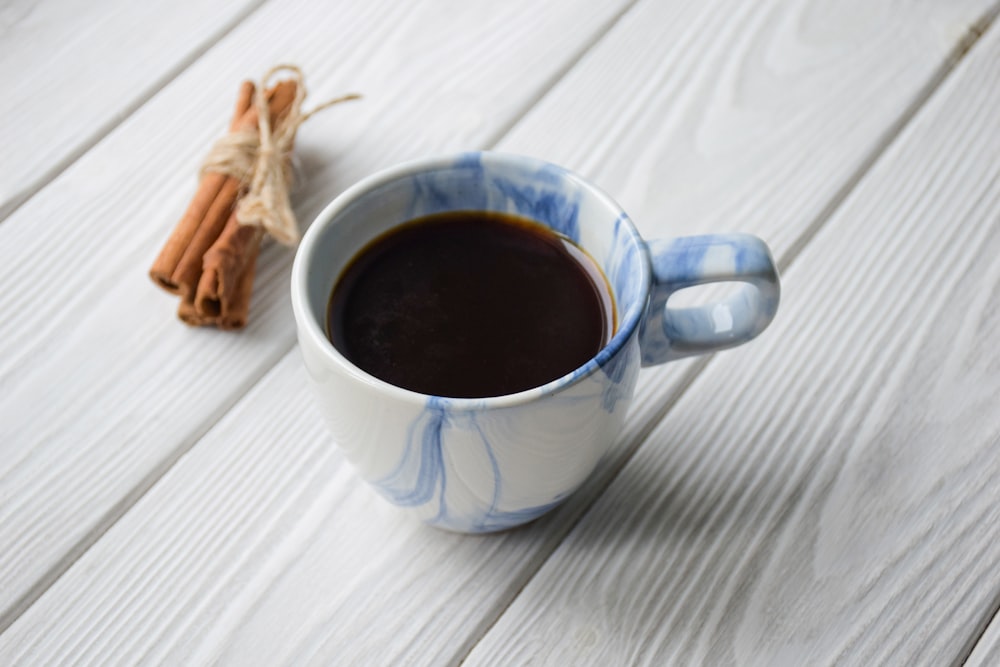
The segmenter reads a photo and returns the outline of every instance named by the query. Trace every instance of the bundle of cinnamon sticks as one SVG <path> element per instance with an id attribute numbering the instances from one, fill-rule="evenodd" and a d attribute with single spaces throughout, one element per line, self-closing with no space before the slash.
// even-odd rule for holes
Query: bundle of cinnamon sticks
<path id="1" fill-rule="evenodd" d="M 214 171 L 202 173 L 198 188 L 186 211 L 168 239 L 149 272 L 154 282 L 165 290 L 181 297 L 177 315 L 186 323 L 194 326 L 213 325 L 223 329 L 238 329 L 246 325 L 260 244 L 264 232 L 260 226 L 241 224 L 236 215 L 237 202 L 245 194 L 247 183 L 238 178 Z M 231 134 L 257 130 L 260 112 L 255 104 L 256 85 L 247 80 L 241 86 L 229 129 Z M 269 124 L 278 125 L 289 111 L 296 97 L 298 81 L 284 80 L 266 90 Z"/>
<path id="2" fill-rule="evenodd" d="M 325 101 L 306 113 L 301 106 L 307 94 L 301 69 L 287 64 L 273 67 L 257 86 L 249 80 L 241 85 L 227 136 L 218 141 L 207 157 L 196 193 L 148 273 L 156 285 L 181 298 L 177 316 L 192 326 L 212 325 L 222 329 L 239 329 L 246 325 L 260 246 L 265 233 L 284 244 L 294 246 L 300 234 L 287 197 L 291 176 L 289 161 L 298 127 L 315 113 L 345 101 L 360 98 L 356 93 Z M 267 83 L 278 73 L 292 76 L 271 86 Z"/>

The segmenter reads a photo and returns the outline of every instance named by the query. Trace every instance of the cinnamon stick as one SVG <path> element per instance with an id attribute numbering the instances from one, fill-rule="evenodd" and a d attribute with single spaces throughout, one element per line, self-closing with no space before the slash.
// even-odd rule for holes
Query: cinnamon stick
<path id="1" fill-rule="evenodd" d="M 175 294 L 179 293 L 179 287 L 171 278 L 180 261 L 212 203 L 216 200 L 226 180 L 225 175 L 217 173 L 208 173 L 201 180 L 198 188 L 187 209 L 165 244 L 150 270 L 150 276 L 155 283 L 164 289 Z M 252 81 L 244 81 L 241 85 L 229 128 L 230 132 L 236 131 L 238 124 L 251 107 L 256 87 Z"/>
<path id="2" fill-rule="evenodd" d="M 244 185 L 237 178 L 227 177 L 215 201 L 209 208 L 171 277 L 171 281 L 178 286 L 180 293 L 186 297 L 193 295 L 202 271 L 204 254 L 218 238 L 231 214 Z M 271 118 L 280 118 L 288 111 L 295 96 L 296 84 L 292 81 L 283 81 L 268 91 L 268 107 Z M 258 109 L 253 106 L 240 118 L 234 131 L 238 131 L 258 126 Z"/>
<path id="3" fill-rule="evenodd" d="M 216 326 L 223 330 L 231 330 L 243 328 L 248 322 L 249 307 L 255 276 L 256 262 L 263 233 L 255 226 L 238 225 L 242 229 L 252 230 L 255 234 L 245 249 L 246 256 L 242 264 L 242 273 L 234 277 L 223 295 L 214 300 L 204 299 L 200 305 L 196 306 L 195 295 L 190 294 L 181 298 L 178 309 L 178 317 L 187 324 L 193 326 Z M 208 274 L 203 274 L 199 284 L 205 281 Z"/>
<path id="4" fill-rule="evenodd" d="M 204 317 L 196 311 L 193 300 L 193 295 L 188 295 L 181 298 L 178 309 L 178 317 L 185 323 L 191 326 L 206 326 L 216 324 L 218 318 L 212 318 Z"/>
<path id="5" fill-rule="evenodd" d="M 170 277 L 170 282 L 177 287 L 177 292 L 182 296 L 193 295 L 197 282 L 202 270 L 202 262 L 205 251 L 217 239 L 234 207 L 241 189 L 241 184 L 236 178 L 224 177 L 223 184 L 215 199 L 208 208 L 178 262 L 176 267 Z"/>
<path id="6" fill-rule="evenodd" d="M 234 213 L 230 217 L 218 239 L 204 255 L 202 272 L 195 295 L 194 304 L 198 313 L 205 317 L 222 315 L 246 307 L 235 300 L 237 296 L 249 297 L 249 293 L 240 295 L 239 287 L 247 280 L 252 287 L 254 263 L 258 254 L 263 231 L 258 227 L 240 224 Z M 245 275 L 249 268 L 251 274 L 248 279 Z"/>
<path id="7" fill-rule="evenodd" d="M 210 248 L 204 254 L 201 274 L 194 297 L 194 315 L 188 314 L 189 319 L 199 318 L 206 323 L 214 323 L 223 329 L 242 328 L 246 324 L 255 273 L 256 262 L 263 234 L 262 229 L 256 226 L 240 224 L 234 211 L 229 217 L 224 228 Z M 283 119 L 283 112 L 273 117 L 276 125 Z"/>
<path id="8" fill-rule="evenodd" d="M 223 296 L 220 300 L 221 312 L 218 319 L 218 325 L 220 329 L 228 330 L 243 328 L 246 324 L 248 319 L 249 307 L 255 276 L 256 263 L 259 253 L 260 242 L 262 235 L 258 233 L 251 247 L 247 249 L 247 258 L 242 275 L 231 293 Z"/>

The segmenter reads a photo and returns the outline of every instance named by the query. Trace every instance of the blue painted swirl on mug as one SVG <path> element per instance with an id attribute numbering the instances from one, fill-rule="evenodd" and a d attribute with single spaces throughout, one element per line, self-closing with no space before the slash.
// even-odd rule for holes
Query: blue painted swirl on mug
<path id="1" fill-rule="evenodd" d="M 485 181 L 480 153 L 466 153 L 457 157 L 454 161 L 451 169 L 430 171 L 414 175 L 410 180 L 412 191 L 408 217 L 415 218 L 453 210 L 478 210 L 491 208 L 487 191 L 483 186 Z"/>
<path id="2" fill-rule="evenodd" d="M 436 513 L 426 522 L 445 528 L 467 532 L 489 532 L 510 528 L 535 519 L 559 504 L 563 497 L 554 497 L 550 503 L 513 510 L 500 510 L 503 494 L 503 480 L 492 446 L 477 422 L 476 411 L 452 411 L 449 407 L 449 400 L 441 397 L 429 397 L 423 412 L 411 425 L 402 458 L 396 468 L 383 478 L 375 481 L 375 486 L 391 501 L 403 507 L 417 507 L 436 502 Z M 491 502 L 471 511 L 459 511 L 448 501 L 449 484 L 444 452 L 448 434 L 460 430 L 478 435 L 478 444 L 486 455 L 492 469 L 494 486 Z"/>
<path id="3" fill-rule="evenodd" d="M 554 167 L 547 165 L 532 173 L 527 179 L 513 179 L 506 175 L 490 174 L 490 184 L 505 196 L 505 210 L 543 223 L 555 231 L 578 243 L 580 239 L 579 221 L 579 202 L 580 194 L 578 190 L 570 190 L 568 195 L 565 185 L 565 176 Z"/>
<path id="4" fill-rule="evenodd" d="M 431 171 L 415 175 L 412 179 L 412 197 L 407 216 L 414 218 L 455 210 L 488 210 L 517 214 L 543 223 L 574 241 L 579 243 L 579 206 L 581 193 L 578 188 L 567 189 L 565 172 L 552 165 L 544 165 L 536 170 L 527 172 L 507 170 L 484 164 L 482 153 L 464 153 L 454 160 L 450 168 Z"/>
<path id="5" fill-rule="evenodd" d="M 600 369 L 604 376 L 603 389 L 601 395 L 601 407 L 609 413 L 613 413 L 617 409 L 620 402 L 629 398 L 637 380 L 640 364 L 638 363 L 639 351 L 637 341 L 633 336 L 634 340 L 627 344 L 616 354 L 610 356 L 605 362 L 600 365 Z"/>
<path id="6" fill-rule="evenodd" d="M 643 364 L 649 365 L 742 344 L 754 338 L 768 326 L 776 311 L 780 296 L 780 288 L 769 249 L 759 238 L 745 234 L 720 234 L 687 237 L 664 241 L 653 241 L 648 244 L 655 282 L 650 301 L 650 316 L 642 325 Z M 739 291 L 712 305 L 681 308 L 666 307 L 668 300 L 675 291 L 702 283 L 733 280 L 746 283 Z"/>

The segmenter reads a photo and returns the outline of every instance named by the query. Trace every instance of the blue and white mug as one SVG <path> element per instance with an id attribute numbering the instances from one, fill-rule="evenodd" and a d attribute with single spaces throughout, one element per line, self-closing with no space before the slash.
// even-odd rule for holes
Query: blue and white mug
<path id="1" fill-rule="evenodd" d="M 291 295 L 301 351 L 322 412 L 337 443 L 359 474 L 392 503 L 407 508 L 427 523 L 459 532 L 485 532 L 506 529 L 533 520 L 559 504 L 589 476 L 617 437 L 633 395 L 639 368 L 738 345 L 757 337 L 773 319 L 779 300 L 779 278 L 767 245 L 756 237 L 743 234 L 705 235 L 645 243 L 624 211 L 607 195 L 577 175 L 555 165 L 522 156 L 485 152 L 420 160 L 383 171 L 356 184 L 334 200 L 309 227 L 296 254 L 291 283 Z M 612 288 L 618 318 L 615 335 L 595 357 L 576 370 L 545 385 L 514 394 L 484 398 L 449 398 L 416 393 L 384 382 L 357 368 L 334 348 L 324 332 L 329 293 L 344 268 L 367 243 L 392 228 L 415 218 L 450 210 L 486 210 L 513 213 L 536 220 L 573 240 L 598 262 Z M 716 303 L 686 308 L 670 307 L 669 295 L 686 287 L 721 281 L 743 282 L 739 291 Z"/>

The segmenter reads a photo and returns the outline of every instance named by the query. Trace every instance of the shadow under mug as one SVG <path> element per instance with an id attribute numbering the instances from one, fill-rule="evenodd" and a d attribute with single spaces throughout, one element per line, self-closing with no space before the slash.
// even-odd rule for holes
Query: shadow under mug
<path id="1" fill-rule="evenodd" d="M 430 525 L 466 533 L 504 530 L 532 520 L 558 505 L 587 478 L 616 439 L 633 395 L 640 367 L 739 345 L 759 335 L 776 313 L 780 290 L 776 266 L 764 241 L 747 234 L 708 235 L 644 242 L 624 211 L 609 196 L 570 171 L 536 159 L 508 154 L 484 152 L 419 160 L 379 172 L 348 189 L 322 211 L 303 237 L 292 268 L 291 295 L 301 353 L 322 413 L 337 443 L 359 474 L 392 503 L 408 509 Z M 593 359 L 574 371 L 542 386 L 510 395 L 485 398 L 451 398 L 419 394 L 387 383 L 361 371 L 336 350 L 325 334 L 326 311 L 332 287 L 347 264 L 367 243 L 390 229 L 415 218 L 451 210 L 491 210 L 529 217 L 572 239 L 595 259 L 611 285 L 618 317 L 615 335 Z M 677 290 L 713 282 L 742 282 L 740 289 L 718 302 L 686 308 L 671 307 L 667 300 Z"/>

